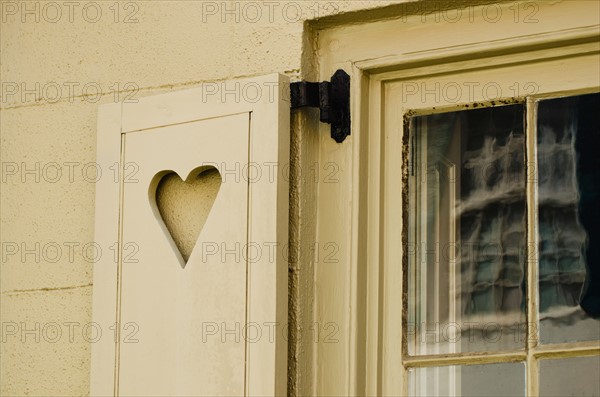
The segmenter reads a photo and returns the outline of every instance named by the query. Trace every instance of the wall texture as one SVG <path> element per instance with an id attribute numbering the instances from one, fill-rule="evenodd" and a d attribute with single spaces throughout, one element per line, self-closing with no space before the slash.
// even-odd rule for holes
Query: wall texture
<path id="1" fill-rule="evenodd" d="M 96 119 L 98 105 L 193 86 L 208 81 L 278 72 L 297 78 L 315 76 L 314 38 L 304 22 L 320 17 L 387 5 L 393 1 L 287 1 L 283 2 L 225 1 L 85 1 L 63 2 L 0 0 L 0 74 L 1 86 L 0 125 L 2 245 L 0 312 L 2 325 L 0 375 L 2 396 L 68 396 L 89 394 L 90 341 L 98 337 L 91 323 L 92 269 L 96 255 L 114 255 L 114 247 L 93 246 L 95 181 L 99 178 L 115 178 L 114 170 L 95 167 Z M 314 237 L 314 188 L 300 178 L 301 163 L 311 164 L 311 138 L 297 135 L 303 124 L 314 122 L 296 114 L 293 118 L 290 235 L 290 394 L 311 394 L 312 347 L 303 341 L 295 330 L 312 320 L 313 260 L 305 255 L 313 248 L 302 244 L 303 237 Z M 102 337 L 112 337 L 112 330 L 102 330 Z"/>

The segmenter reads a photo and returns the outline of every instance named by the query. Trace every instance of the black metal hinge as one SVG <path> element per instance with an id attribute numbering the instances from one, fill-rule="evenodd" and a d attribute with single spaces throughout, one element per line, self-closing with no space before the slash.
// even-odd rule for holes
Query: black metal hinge
<path id="1" fill-rule="evenodd" d="M 290 84 L 291 104 L 291 108 L 294 109 L 302 107 L 318 107 L 320 110 L 320 121 L 326 123 L 331 124 L 331 136 L 336 142 L 341 143 L 351 133 L 350 126 L 350 76 L 344 71 L 340 69 L 335 72 L 331 78 L 331 82 L 295 82 Z"/>

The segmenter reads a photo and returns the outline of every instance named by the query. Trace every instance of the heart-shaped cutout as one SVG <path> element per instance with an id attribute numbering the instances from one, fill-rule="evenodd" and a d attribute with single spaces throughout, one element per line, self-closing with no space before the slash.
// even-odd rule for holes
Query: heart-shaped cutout
<path id="1" fill-rule="evenodd" d="M 165 230 L 170 236 L 181 257 L 181 267 L 185 268 L 200 233 L 206 221 L 221 187 L 222 179 L 218 170 L 212 166 L 204 166 L 195 169 L 189 173 L 185 181 L 174 171 L 161 171 L 154 177 L 149 190 L 149 198 L 155 210 L 155 214 L 163 225 Z"/>

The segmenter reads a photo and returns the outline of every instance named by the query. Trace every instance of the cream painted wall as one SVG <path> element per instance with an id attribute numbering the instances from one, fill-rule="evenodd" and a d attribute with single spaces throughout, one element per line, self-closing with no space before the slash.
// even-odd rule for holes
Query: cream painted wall
<path id="1" fill-rule="evenodd" d="M 0 0 L 0 75 L 1 85 L 0 122 L 0 152 L 2 164 L 1 207 L 2 258 L 0 283 L 2 335 L 0 372 L 1 396 L 60 396 L 89 394 L 90 336 L 81 333 L 91 322 L 94 210 L 95 178 L 114 178 L 113 170 L 103 169 L 96 176 L 95 157 L 97 105 L 230 78 L 278 72 L 297 78 L 316 75 L 311 35 L 305 31 L 304 20 L 386 5 L 394 1 L 275 1 L 271 3 L 222 1 L 122 1 L 28 2 Z M 315 121 L 293 116 L 291 205 L 290 312 L 290 394 L 308 394 L 311 390 L 312 346 L 292 330 L 312 321 L 313 260 L 305 254 L 313 248 L 303 243 L 303 237 L 314 236 L 314 186 L 300 178 L 302 164 L 312 164 L 314 139 L 296 134 L 303 124 Z M 110 247 L 99 247 L 102 255 L 114 255 Z M 102 330 L 102 337 L 112 337 L 112 330 Z M 127 15 L 134 19 L 125 24 Z"/>

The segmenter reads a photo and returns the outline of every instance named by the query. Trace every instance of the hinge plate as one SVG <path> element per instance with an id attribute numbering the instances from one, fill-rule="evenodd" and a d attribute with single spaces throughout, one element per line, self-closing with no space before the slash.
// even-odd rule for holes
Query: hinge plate
<path id="1" fill-rule="evenodd" d="M 326 123 L 331 124 L 331 136 L 336 142 L 340 143 L 344 141 L 347 136 L 351 134 L 350 101 L 350 77 L 345 71 L 340 69 L 335 72 L 332 77 L 330 82 L 307 82 L 303 81 L 290 83 L 291 105 L 292 109 L 303 107 L 318 107 L 320 110 L 320 121 Z"/>

